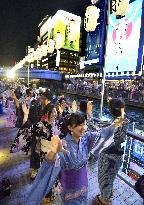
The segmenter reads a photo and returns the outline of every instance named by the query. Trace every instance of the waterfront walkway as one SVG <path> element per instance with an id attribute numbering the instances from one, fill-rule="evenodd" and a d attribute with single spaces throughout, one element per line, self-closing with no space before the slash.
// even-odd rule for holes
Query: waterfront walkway
<path id="1" fill-rule="evenodd" d="M 93 95 L 89 94 L 91 95 L 84 94 L 82 93 L 78 93 L 74 91 L 69 91 L 61 90 L 63 91 L 59 91 L 61 92 L 68 95 L 70 94 L 71 95 L 83 97 L 87 99 L 87 98 L 97 100 L 101 100 L 101 96 Z M 144 109 L 144 103 L 140 103 L 139 101 L 130 101 L 126 99 L 125 100 L 125 104 L 128 106 L 139 108 Z M 107 101 L 107 97 L 104 97 L 104 101 Z"/>
<path id="2" fill-rule="evenodd" d="M 0 119 L 0 180 L 5 177 L 7 177 L 11 180 L 12 184 L 12 192 L 10 197 L 7 197 L 0 201 L 0 205 L 22 205 L 28 193 L 31 186 L 30 180 L 29 157 L 20 152 L 18 153 L 12 154 L 9 152 L 9 148 L 11 143 L 14 139 L 16 135 L 17 130 L 14 128 L 15 129 L 6 128 L 6 116 L 1 116 Z M 114 196 L 112 200 L 112 205 L 141 205 L 144 203 L 137 193 L 123 181 L 119 178 L 117 177 L 114 184 Z M 88 167 L 89 179 L 89 205 L 91 204 L 91 201 L 94 196 L 99 193 L 98 183 L 97 178 L 97 163 L 92 162 L 94 163 L 89 163 Z M 57 205 L 59 203 L 55 202 L 54 201 L 53 205 Z"/>

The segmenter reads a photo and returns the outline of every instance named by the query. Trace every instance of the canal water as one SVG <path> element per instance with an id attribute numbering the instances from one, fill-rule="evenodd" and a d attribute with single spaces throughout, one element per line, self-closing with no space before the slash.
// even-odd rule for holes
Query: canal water
<path id="1" fill-rule="evenodd" d="M 134 131 L 138 134 L 142 134 L 140 135 L 144 136 L 144 111 L 143 109 L 127 106 L 126 109 L 126 115 L 127 117 L 130 121 L 129 126 L 129 130 L 132 132 L 134 127 Z M 100 101 L 98 100 L 93 100 L 92 98 L 93 103 L 94 107 L 93 105 L 94 115 L 95 117 L 99 117 L 100 111 Z M 86 98 L 78 96 L 77 97 L 72 95 L 66 95 L 66 97 L 69 101 L 73 101 L 74 99 L 77 101 L 78 105 L 80 101 L 86 99 Z M 111 119 L 111 116 L 109 112 L 108 107 L 106 103 L 104 103 L 103 114 L 103 116 L 107 119 Z"/>

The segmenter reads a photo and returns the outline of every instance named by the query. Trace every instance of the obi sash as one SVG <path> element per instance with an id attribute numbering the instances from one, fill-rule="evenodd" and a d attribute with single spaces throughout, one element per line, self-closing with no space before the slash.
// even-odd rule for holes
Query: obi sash
<path id="1" fill-rule="evenodd" d="M 60 182 L 62 187 L 64 191 L 72 189 L 78 189 L 82 187 L 86 187 L 88 186 L 88 182 L 87 173 L 86 165 L 83 166 L 83 167 L 77 170 L 63 170 L 61 171 Z"/>

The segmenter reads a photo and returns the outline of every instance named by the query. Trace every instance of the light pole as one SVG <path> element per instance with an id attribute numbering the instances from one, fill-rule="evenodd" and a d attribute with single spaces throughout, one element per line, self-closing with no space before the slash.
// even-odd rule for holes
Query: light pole
<path id="1" fill-rule="evenodd" d="M 105 3 L 105 8 L 107 12 L 104 12 L 104 22 L 106 22 L 106 32 L 105 36 L 106 34 L 105 41 L 105 53 L 104 58 L 103 73 L 102 86 L 101 93 L 101 97 L 100 112 L 100 119 L 102 119 L 103 112 L 104 96 L 105 88 L 106 72 L 106 67 L 105 63 L 106 51 L 107 39 L 108 27 L 108 23 L 110 11 L 110 1 L 106 0 Z"/>
<path id="2" fill-rule="evenodd" d="M 96 31 L 95 30 L 98 24 L 98 20 L 100 11 L 95 5 L 97 1 L 98 0 L 91 0 L 92 5 L 87 7 L 85 15 L 85 30 L 88 32 Z M 104 55 L 103 71 L 102 88 L 101 92 L 101 96 L 100 113 L 100 118 L 102 119 L 103 106 L 104 96 L 105 80 L 106 72 L 105 61 L 105 57 Z M 107 18 L 108 18 L 110 11 L 110 2 L 107 0 L 105 0 L 104 13 L 104 18 L 103 22 L 106 22 L 107 23 Z M 105 51 L 106 49 L 106 44 L 107 34 L 107 30 L 108 24 L 107 24 L 106 25 L 106 31 L 105 36 L 106 34 L 105 41 Z"/>

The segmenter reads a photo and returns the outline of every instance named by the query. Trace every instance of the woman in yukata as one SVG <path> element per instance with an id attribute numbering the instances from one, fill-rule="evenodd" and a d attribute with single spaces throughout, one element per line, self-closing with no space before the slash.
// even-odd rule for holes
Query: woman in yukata
<path id="1" fill-rule="evenodd" d="M 7 114 L 8 112 L 7 123 L 7 127 L 14 128 L 15 127 L 16 119 L 16 112 L 15 111 L 16 107 L 15 107 L 13 99 L 10 97 L 8 99 L 8 107 Z"/>
<path id="2" fill-rule="evenodd" d="M 102 147 L 98 145 L 98 147 L 95 147 L 96 151 L 99 156 L 98 165 L 98 179 L 101 196 L 99 194 L 96 199 L 96 204 L 99 205 L 110 205 L 111 203 L 111 198 L 113 194 L 113 184 L 115 179 L 122 164 L 122 155 L 124 154 L 124 150 L 122 146 L 120 145 L 125 141 L 126 137 L 126 134 L 128 126 L 128 121 L 124 116 L 124 110 L 125 106 L 124 102 L 120 99 L 110 99 L 109 102 L 109 108 L 110 112 L 114 119 L 115 119 L 121 116 L 124 120 L 121 126 L 115 129 L 115 131 L 114 135 L 109 138 L 109 139 L 105 141 Z"/>
<path id="3" fill-rule="evenodd" d="M 32 163 L 34 163 L 38 170 L 39 169 L 44 158 L 47 152 L 50 142 L 51 138 L 56 130 L 54 123 L 56 116 L 56 111 L 53 105 L 49 104 L 47 105 L 46 105 L 43 111 L 43 114 L 40 121 L 37 123 L 33 125 L 29 125 L 27 122 L 19 129 L 16 137 L 12 145 L 11 146 L 11 152 L 17 152 L 21 150 L 24 152 L 28 153 L 31 148 L 32 143 L 35 142 L 36 139 L 37 141 L 35 148 L 35 156 L 33 159 Z M 46 194 L 44 199 L 42 200 L 46 203 L 49 203 L 54 200 L 53 194 L 51 189 L 48 194 Z M 24 105 L 23 103 L 24 118 L 28 119 L 27 118 L 27 114 L 28 110 L 25 103 Z"/>
<path id="4" fill-rule="evenodd" d="M 49 149 L 37 176 L 33 184 L 26 200 L 24 204 L 29 205 L 39 205 L 42 199 L 51 189 L 55 183 L 55 182 L 58 177 L 61 185 L 61 204 L 66 205 L 88 205 L 87 198 L 88 185 L 87 170 L 87 166 L 88 156 L 91 149 L 99 140 L 99 138 L 106 138 L 113 135 L 115 128 L 122 126 L 123 121 L 122 116 L 118 119 L 108 127 L 103 129 L 99 132 L 86 132 L 87 128 L 85 118 L 81 113 L 77 112 L 73 113 L 66 117 L 67 136 L 62 140 L 57 136 L 53 136 L 51 139 L 51 146 L 49 146 Z"/>

